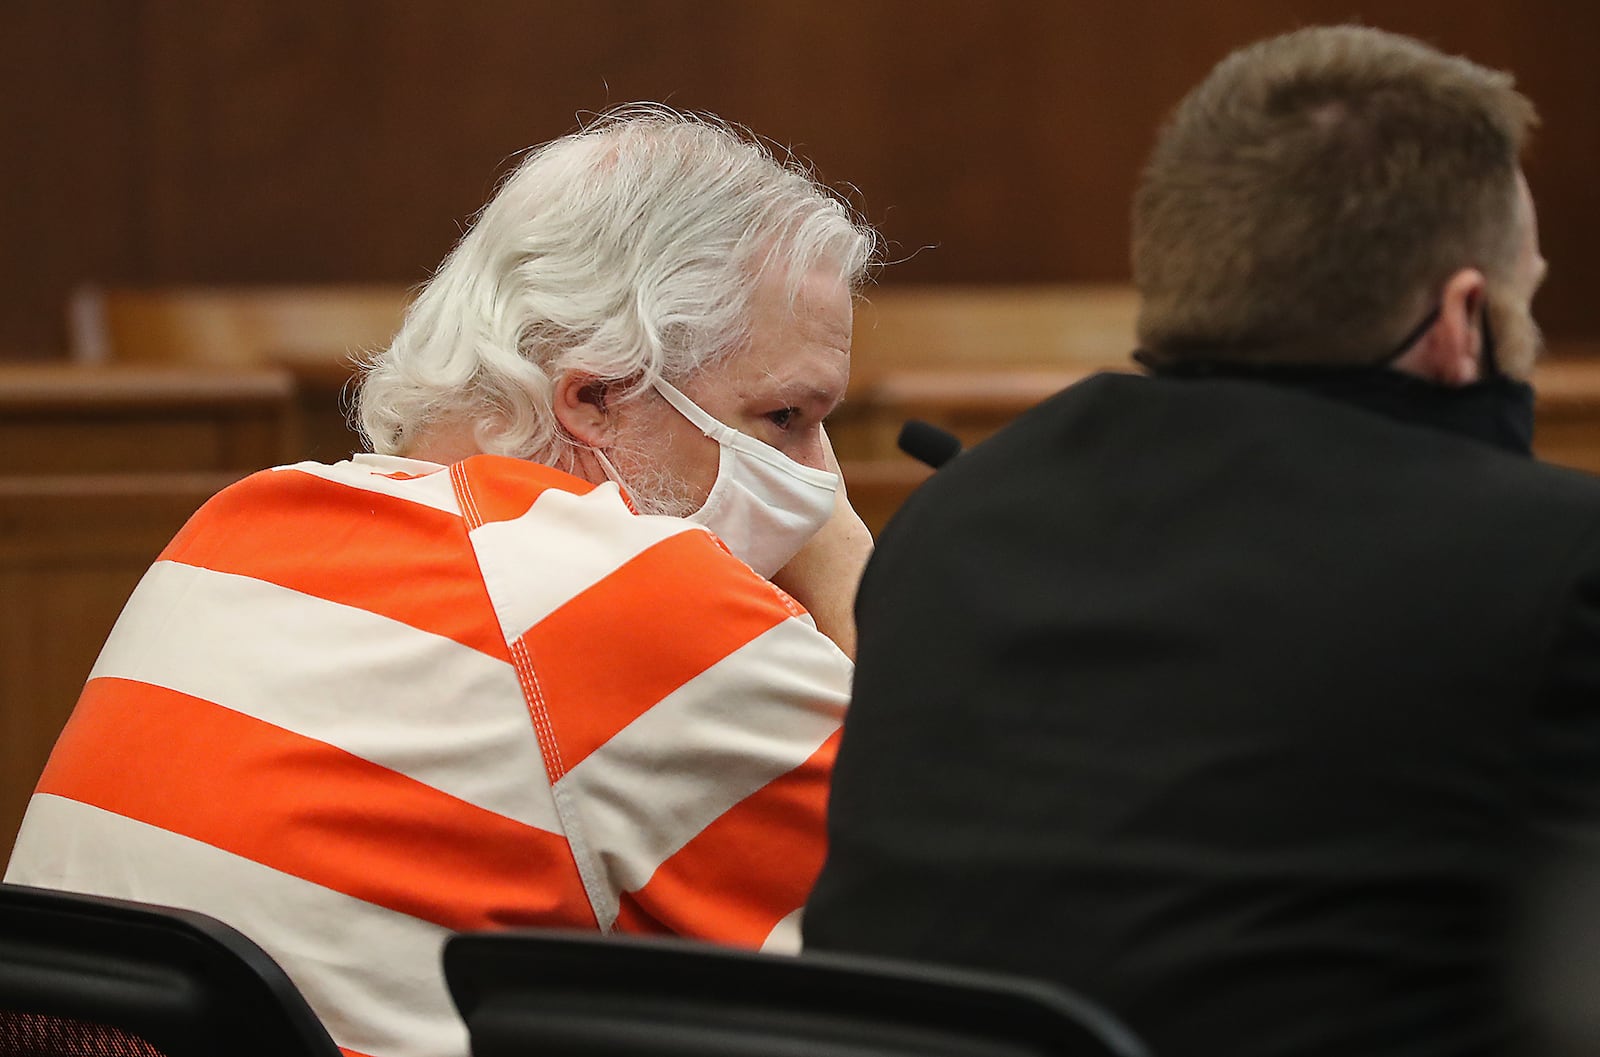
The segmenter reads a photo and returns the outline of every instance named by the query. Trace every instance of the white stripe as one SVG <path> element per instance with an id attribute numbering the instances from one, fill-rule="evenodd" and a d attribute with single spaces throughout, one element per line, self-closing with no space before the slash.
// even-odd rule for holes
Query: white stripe
<path id="1" fill-rule="evenodd" d="M 441 952 L 450 930 L 349 897 L 191 839 L 64 798 L 41 794 L 31 800 L 5 881 L 188 908 L 218 918 L 253 939 L 283 967 L 339 1044 L 378 1057 L 467 1057 L 468 1037 L 450 999 L 442 974 Z"/>
<path id="2" fill-rule="evenodd" d="M 360 455 L 354 459 L 332 464 L 305 462 L 275 468 L 280 472 L 300 472 L 332 482 L 416 503 L 461 516 L 447 469 L 435 464 L 384 456 Z M 382 475 L 395 472 L 425 475 L 414 478 L 397 479 Z"/>
<path id="3" fill-rule="evenodd" d="M 806 622 L 793 617 L 757 637 L 663 699 L 571 769 L 558 783 L 558 795 L 578 813 L 579 824 L 568 828 L 574 853 L 594 855 L 619 892 L 643 888 L 659 865 L 730 808 L 807 760 L 840 725 L 848 698 L 853 666 L 834 644 Z M 615 915 L 614 898 L 600 922 L 608 928 Z"/>
<path id="4" fill-rule="evenodd" d="M 685 531 L 705 531 L 698 526 L 678 518 L 634 515 L 624 504 L 615 485 L 607 483 L 582 496 L 555 488 L 545 490 L 520 518 L 481 525 L 470 533 L 481 571 L 508 644 L 559 607 L 574 598 L 653 545 Z M 540 569 L 538 577 L 527 574 L 531 565 Z"/>
<path id="5" fill-rule="evenodd" d="M 551 832 L 561 831 L 529 713 L 513 667 L 452 640 L 376 614 L 247 577 L 160 560 L 148 571 L 133 594 L 89 676 L 132 679 L 200 698 L 332 745 L 486 809 Z"/>
<path id="6" fill-rule="evenodd" d="M 790 912 L 775 925 L 760 947 L 761 952 L 777 954 L 798 954 L 802 946 L 801 926 L 804 908 L 800 907 Z"/>

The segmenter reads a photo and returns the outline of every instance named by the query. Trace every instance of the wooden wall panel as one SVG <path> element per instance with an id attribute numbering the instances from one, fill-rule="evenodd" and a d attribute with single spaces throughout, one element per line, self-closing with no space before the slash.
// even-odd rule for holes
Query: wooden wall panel
<path id="1" fill-rule="evenodd" d="M 139 51 L 131 35 L 137 7 L 112 0 L 7 0 L 0 8 L 0 357 L 46 358 L 64 349 L 63 296 L 74 280 L 97 274 L 142 274 L 143 262 L 137 259 L 143 203 L 134 161 L 139 152 L 136 122 Z"/>
<path id="2" fill-rule="evenodd" d="M 145 474 L 141 475 L 0 477 L 0 616 L 0 861 L 7 859 L 30 792 L 118 614 L 146 569 L 194 509 L 240 474 Z"/>
<path id="3" fill-rule="evenodd" d="M 813 0 L 599 0 L 579 5 L 547 0 L 229 0 L 9 0 L 0 13 L 0 231 L 0 355 L 47 355 L 64 347 L 60 302 L 75 283 L 420 282 L 437 262 L 521 148 L 570 129 L 578 112 L 641 97 L 716 111 L 797 148 L 830 180 L 859 186 L 858 203 L 889 238 L 894 260 L 885 283 L 1120 280 L 1127 277 L 1127 201 L 1158 121 L 1211 64 L 1236 45 L 1303 24 L 1361 16 L 1515 71 L 1546 119 L 1528 163 L 1553 272 L 1538 307 L 1547 330 L 1559 338 L 1600 335 L 1589 292 L 1600 283 L 1600 210 L 1593 208 L 1592 174 L 1600 169 L 1600 66 L 1589 57 L 1600 40 L 1600 6 L 1555 0 L 1394 0 L 1376 9 L 1347 0 L 1220 0 L 1212 5 L 1098 0 Z"/>

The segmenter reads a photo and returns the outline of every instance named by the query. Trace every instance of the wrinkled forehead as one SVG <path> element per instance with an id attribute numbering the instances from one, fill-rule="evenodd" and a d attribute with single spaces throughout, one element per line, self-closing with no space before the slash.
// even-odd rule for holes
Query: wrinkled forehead
<path id="1" fill-rule="evenodd" d="M 848 287 L 836 274 L 816 269 L 793 285 L 780 280 L 764 283 L 755 300 L 749 343 L 725 362 L 721 381 L 740 391 L 760 390 L 764 395 L 783 395 L 792 404 L 838 401 L 849 378 L 854 301 Z"/>
<path id="2" fill-rule="evenodd" d="M 790 334 L 786 339 L 765 347 L 757 345 L 730 358 L 714 383 L 738 394 L 780 399 L 789 405 L 834 404 L 842 399 L 849 382 L 851 367 L 849 330 L 832 324 Z"/>

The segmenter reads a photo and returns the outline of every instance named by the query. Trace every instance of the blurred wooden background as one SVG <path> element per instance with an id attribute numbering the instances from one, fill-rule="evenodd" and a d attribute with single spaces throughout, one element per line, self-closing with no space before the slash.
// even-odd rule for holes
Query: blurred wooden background
<path id="1" fill-rule="evenodd" d="M 421 282 L 522 148 L 572 129 L 577 112 L 635 99 L 657 99 L 737 120 L 812 159 L 828 182 L 857 186 L 856 204 L 889 236 L 893 259 L 883 283 L 1124 280 L 1128 275 L 1126 222 L 1130 190 L 1159 120 L 1212 64 L 1236 45 L 1302 25 L 1359 18 L 1514 71 L 1545 119 L 1528 164 L 1553 273 L 1537 308 L 1553 338 L 1591 337 L 1600 329 L 1592 292 L 1600 286 L 1600 212 L 1592 186 L 1600 165 L 1600 5 L 1559 0 L 1211 0 L 583 0 L 0 0 L 0 357 L 54 358 L 64 349 L 63 297 L 75 284 Z"/>

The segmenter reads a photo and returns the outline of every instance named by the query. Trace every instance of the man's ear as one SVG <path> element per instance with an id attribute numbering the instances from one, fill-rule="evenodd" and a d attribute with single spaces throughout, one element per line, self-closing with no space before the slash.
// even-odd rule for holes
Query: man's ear
<path id="1" fill-rule="evenodd" d="M 1487 284 L 1484 274 L 1476 268 L 1463 268 L 1452 274 L 1443 286 L 1438 319 L 1410 353 L 1397 363 L 1397 367 L 1439 384 L 1452 387 L 1468 385 L 1482 378 L 1482 317 L 1486 308 Z"/>
<path id="2" fill-rule="evenodd" d="M 553 412 L 566 433 L 579 442 L 594 447 L 608 447 L 614 439 L 615 427 L 607 406 L 607 385 L 594 376 L 579 372 L 568 372 L 556 380 L 553 393 Z"/>

